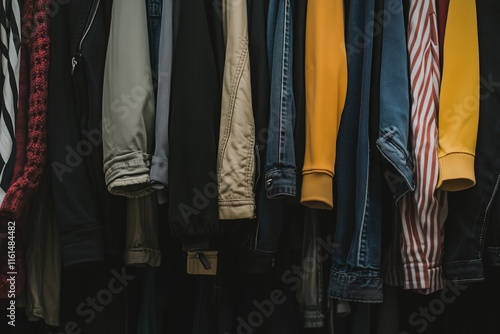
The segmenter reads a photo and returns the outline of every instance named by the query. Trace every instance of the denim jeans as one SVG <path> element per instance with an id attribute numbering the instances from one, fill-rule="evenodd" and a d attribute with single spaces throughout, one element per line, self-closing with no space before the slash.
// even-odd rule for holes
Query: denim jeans
<path id="1" fill-rule="evenodd" d="M 347 33 L 346 44 L 348 64 L 348 86 L 346 102 L 340 125 L 337 143 L 336 180 L 337 220 L 334 241 L 333 261 L 328 294 L 332 297 L 341 300 L 363 302 L 382 302 L 382 281 L 380 277 L 381 227 L 381 197 L 378 193 L 381 188 L 380 175 L 380 166 L 374 149 L 370 150 L 370 106 L 373 33 L 369 30 L 374 20 L 374 0 L 363 1 L 351 0 L 347 22 Z M 361 38 L 364 42 L 360 43 Z"/>
<path id="2" fill-rule="evenodd" d="M 500 194 L 498 190 L 500 185 L 500 122 L 500 68 L 497 61 L 500 56 L 500 47 L 496 41 L 495 33 L 500 27 L 500 22 L 497 18 L 500 13 L 500 4 L 494 0 L 477 1 L 481 85 L 480 90 L 480 104 L 479 123 L 475 162 L 476 186 L 463 191 L 449 193 L 449 214 L 446 222 L 445 249 L 443 263 L 446 278 L 450 281 L 457 284 L 477 282 L 484 280 L 484 271 L 486 266 L 500 266 L 500 231 L 499 227 L 500 215 Z"/>
<path id="3" fill-rule="evenodd" d="M 271 82 L 269 128 L 269 135 L 267 147 L 265 174 L 265 182 L 268 198 L 274 198 L 296 195 L 296 172 L 294 142 L 295 108 L 293 90 L 293 77 L 292 73 L 293 55 L 293 32 L 292 17 L 293 0 L 273 0 L 269 2 L 267 30 L 268 56 Z"/>

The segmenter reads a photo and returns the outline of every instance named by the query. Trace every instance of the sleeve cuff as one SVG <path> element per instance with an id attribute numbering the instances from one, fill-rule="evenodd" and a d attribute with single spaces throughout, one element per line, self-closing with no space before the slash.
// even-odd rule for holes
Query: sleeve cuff
<path id="1" fill-rule="evenodd" d="M 333 207 L 333 176 L 325 172 L 313 172 L 303 174 L 303 180 L 301 198 L 301 203 L 309 208 L 318 209 L 324 209 L 331 210 Z"/>
<path id="2" fill-rule="evenodd" d="M 437 186 L 438 189 L 446 191 L 458 191 L 467 189 L 475 185 L 474 162 L 474 155 L 463 153 L 453 153 L 439 158 L 439 176 Z"/>

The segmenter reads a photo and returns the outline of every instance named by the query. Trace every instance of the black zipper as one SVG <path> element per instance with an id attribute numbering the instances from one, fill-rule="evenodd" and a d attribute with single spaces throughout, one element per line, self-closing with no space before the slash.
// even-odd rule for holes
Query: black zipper
<path id="1" fill-rule="evenodd" d="M 77 46 L 77 48 L 71 60 L 72 66 L 71 74 L 73 75 L 75 69 L 77 65 L 80 61 L 82 57 L 82 47 L 83 43 L 89 32 L 92 26 L 96 16 L 101 0 L 93 0 L 90 13 L 87 18 L 82 35 Z"/>
<path id="2" fill-rule="evenodd" d="M 199 260 L 203 266 L 205 270 L 209 270 L 213 267 L 210 264 L 210 263 L 203 252 L 198 252 L 197 251 L 196 256 Z"/>

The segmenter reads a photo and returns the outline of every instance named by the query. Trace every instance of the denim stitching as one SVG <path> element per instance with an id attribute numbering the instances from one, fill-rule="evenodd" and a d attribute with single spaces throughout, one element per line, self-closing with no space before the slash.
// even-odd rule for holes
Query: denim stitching
<path id="1" fill-rule="evenodd" d="M 394 147 L 399 150 L 404 157 L 405 161 L 406 160 L 410 157 L 409 156 L 403 149 L 401 149 L 400 145 L 393 140 L 391 139 L 394 137 L 395 131 L 391 131 L 383 135 L 383 139 L 393 144 Z M 383 133 L 382 131 L 381 133 Z"/>
<path id="2" fill-rule="evenodd" d="M 285 120 L 284 114 L 286 111 L 286 102 L 284 97 L 285 83 L 285 73 L 286 51 L 286 41 L 287 35 L 286 26 L 287 22 L 286 17 L 286 4 L 283 9 L 284 13 L 283 36 L 283 41 L 282 39 L 283 46 L 281 58 L 283 64 L 281 71 L 281 81 L 280 98 L 279 133 L 278 158 L 278 162 L 281 167 L 282 160 L 282 148 L 284 145 L 284 141 L 285 139 L 283 135 L 283 129 L 285 125 L 283 124 Z"/>
<path id="3" fill-rule="evenodd" d="M 481 226 L 481 230 L 479 242 L 480 242 L 480 246 L 482 249 L 484 245 L 483 236 L 484 232 L 487 218 L 488 217 L 488 213 L 492 204 L 494 198 L 497 192 L 500 181 L 500 173 L 497 178 L 497 180 L 490 199 L 485 210 L 483 222 Z M 480 253 L 478 257 L 481 257 Z"/>
<path id="4" fill-rule="evenodd" d="M 160 17 L 161 15 L 160 5 L 161 6 L 160 0 L 149 0 L 147 1 L 148 5 L 148 15 L 151 17 Z"/>
<path id="5" fill-rule="evenodd" d="M 361 234 L 365 228 L 367 217 L 367 211 L 369 199 L 368 196 L 369 178 L 370 180 L 369 174 L 370 158 L 369 150 L 368 146 L 368 157 L 367 162 L 365 168 L 366 181 L 366 185 L 364 191 L 364 199 L 363 212 L 361 216 L 362 217 L 361 228 Z M 360 266 L 363 259 L 364 260 L 364 249 L 362 243 L 361 238 L 358 243 L 359 256 L 356 262 Z M 371 44 L 370 47 L 365 49 L 363 54 L 366 55 L 368 49 L 371 55 L 373 52 Z M 361 98 L 360 106 L 360 110 L 363 110 L 365 107 L 368 110 L 364 104 L 363 98 Z M 365 12 L 365 20 L 373 20 L 373 13 L 369 17 Z M 360 92 L 363 97 L 364 93 L 364 84 L 362 84 Z M 366 62 L 364 59 L 362 65 L 364 67 Z M 359 118 L 362 118 L 362 115 L 360 111 Z"/>
<path id="6" fill-rule="evenodd" d="M 410 180 L 406 178 L 405 173 L 403 173 L 401 169 L 397 165 L 393 163 L 391 159 L 389 159 L 387 155 L 381 149 L 379 144 L 377 144 L 377 148 L 378 147 L 380 152 L 386 159 L 403 177 L 403 178 L 406 182 L 409 189 L 413 191 L 414 189 L 415 191 L 415 187 L 413 183 L 413 178 L 410 182 Z M 398 197 L 400 198 L 401 197 L 409 191 L 407 190 L 402 194 Z"/>
<path id="7" fill-rule="evenodd" d="M 445 264 L 447 265 L 452 264 L 465 264 L 477 262 L 482 262 L 482 259 L 476 259 L 472 260 L 459 260 L 449 261 Z"/>

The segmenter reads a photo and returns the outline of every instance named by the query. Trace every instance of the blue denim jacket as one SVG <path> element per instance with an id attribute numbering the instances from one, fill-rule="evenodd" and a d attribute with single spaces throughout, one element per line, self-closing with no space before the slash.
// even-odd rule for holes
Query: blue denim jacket
<path id="1" fill-rule="evenodd" d="M 269 135 L 265 154 L 265 177 L 264 181 L 265 187 L 259 188 L 258 199 L 258 229 L 255 250 L 262 253 L 272 254 L 276 252 L 283 225 L 283 207 L 284 203 L 281 198 L 285 196 L 295 196 L 296 192 L 294 138 L 294 124 L 295 110 L 293 94 L 292 67 L 292 0 L 271 0 L 269 3 L 267 21 L 267 45 L 268 59 L 271 83 L 270 102 L 270 110 L 268 128 Z"/>
<path id="2" fill-rule="evenodd" d="M 360 302 L 382 302 L 382 281 L 380 273 L 381 247 L 381 181 L 379 177 L 381 170 L 381 163 L 376 151 L 371 148 L 369 128 L 370 124 L 370 102 L 373 53 L 373 34 L 369 28 L 373 28 L 375 0 L 351 0 L 348 12 L 346 46 L 348 65 L 348 87 L 345 107 L 342 115 L 337 142 L 336 179 L 336 205 L 337 215 L 332 258 L 333 262 L 328 293 L 331 297 L 342 300 Z"/>
<path id="3" fill-rule="evenodd" d="M 385 171 L 384 175 L 397 202 L 409 190 L 413 191 L 415 187 L 413 179 L 413 162 L 407 147 L 408 141 L 410 106 L 408 58 L 406 47 L 405 25 L 403 14 L 403 6 L 401 0 L 386 1 L 383 33 L 382 58 L 380 84 L 380 100 L 379 137 L 377 141 L 377 146 L 381 153 L 397 173 Z"/>
<path id="4" fill-rule="evenodd" d="M 270 0 L 269 6 L 267 28 L 268 58 L 270 70 L 271 86 L 270 101 L 269 134 L 267 148 L 265 174 L 265 182 L 268 198 L 276 198 L 296 195 L 296 172 L 294 142 L 295 108 L 293 90 L 293 77 L 292 73 L 293 53 L 293 39 L 292 16 L 293 0 Z"/>

